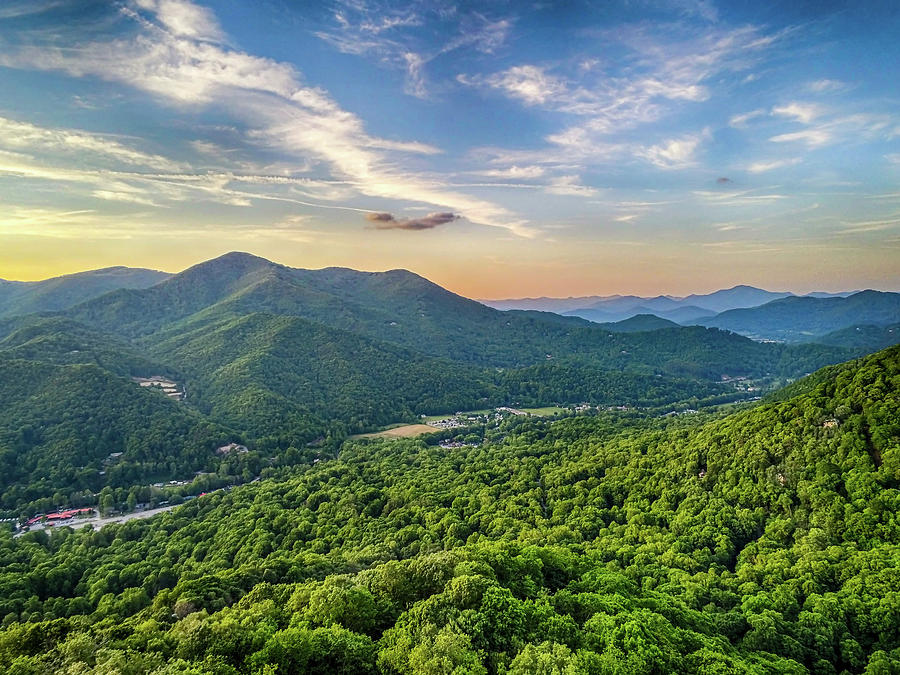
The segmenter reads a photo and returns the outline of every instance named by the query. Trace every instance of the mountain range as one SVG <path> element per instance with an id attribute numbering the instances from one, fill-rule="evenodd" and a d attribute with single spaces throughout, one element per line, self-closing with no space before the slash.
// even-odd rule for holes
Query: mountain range
<path id="1" fill-rule="evenodd" d="M 728 382 L 738 377 L 756 378 L 764 387 L 870 351 L 870 341 L 890 339 L 883 331 L 833 335 L 829 344 L 786 345 L 759 342 L 717 327 L 685 326 L 648 314 L 610 325 L 536 310 L 501 311 L 453 293 L 405 269 L 371 274 L 344 268 L 295 269 L 244 253 L 231 253 L 172 275 L 143 270 L 102 270 L 34 284 L 0 288 L 3 306 L 43 310 L 0 318 L 0 362 L 8 376 L 0 402 L 0 459 L 10 480 L 0 478 L 0 507 L 21 508 L 53 493 L 89 490 L 218 469 L 223 462 L 212 451 L 229 438 L 247 443 L 279 461 L 298 461 L 310 444 L 339 443 L 344 436 L 427 415 L 505 405 L 540 407 L 552 404 L 628 405 L 652 408 L 700 406 L 748 397 Z M 132 379 L 157 377 L 171 382 L 178 399 L 139 387 Z M 261 454 L 228 462 L 227 471 L 258 470 Z M 159 426 L 141 425 L 141 408 L 153 415 Z M 61 461 L 48 478 L 46 467 L 54 456 Z M 654 306 L 671 306 L 673 300 L 657 300 Z M 125 287 L 109 289 L 119 279 Z"/>
<path id="2" fill-rule="evenodd" d="M 900 318 L 900 294 L 867 290 L 844 297 L 818 298 L 814 297 L 787 297 L 752 308 L 728 310 L 713 317 L 697 320 L 697 324 L 722 328 L 753 337 L 799 341 L 813 340 L 817 337 L 856 326 L 866 325 L 885 326 L 897 323 Z"/>
<path id="3" fill-rule="evenodd" d="M 862 346 L 863 342 L 873 350 L 891 343 L 892 334 L 879 330 L 900 322 L 900 294 L 868 290 L 838 293 L 819 292 L 798 296 L 788 293 L 776 293 L 745 285 L 741 285 L 707 294 L 678 297 L 662 295 L 654 297 L 620 296 L 482 301 L 489 305 L 503 310 L 520 309 L 539 309 L 582 318 L 611 327 L 633 318 L 653 316 L 680 325 L 700 325 L 721 328 L 759 340 L 795 342 L 821 342 L 834 344 Z"/>
<path id="4" fill-rule="evenodd" d="M 773 292 L 746 285 L 738 285 L 728 289 L 723 289 L 707 294 L 693 294 L 681 297 L 668 295 L 645 297 L 632 295 L 588 296 L 573 298 L 532 298 L 497 300 L 481 300 L 485 304 L 501 310 L 520 309 L 531 309 L 581 317 L 598 322 L 613 322 L 622 320 L 638 314 L 652 314 L 680 323 L 689 323 L 696 319 L 710 316 L 732 309 L 754 307 L 779 299 L 794 296 L 788 292 Z M 845 297 L 853 292 L 832 293 L 816 292 L 803 297 L 829 298 L 834 297 Z"/>

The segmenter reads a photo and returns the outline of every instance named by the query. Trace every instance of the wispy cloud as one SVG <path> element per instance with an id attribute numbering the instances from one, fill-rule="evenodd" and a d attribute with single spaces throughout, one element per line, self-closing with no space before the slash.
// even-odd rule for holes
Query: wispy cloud
<path id="1" fill-rule="evenodd" d="M 514 66 L 506 71 L 494 74 L 482 80 L 487 86 L 503 91 L 509 97 L 521 100 L 527 105 L 543 104 L 551 99 L 555 100 L 566 92 L 566 86 L 561 80 L 547 74 L 543 68 L 531 65 Z M 467 78 L 461 74 L 460 81 L 465 84 L 473 83 L 477 80 Z"/>
<path id="2" fill-rule="evenodd" d="M 748 122 L 754 119 L 764 116 L 767 112 L 761 109 L 758 109 L 745 113 L 732 116 L 729 120 L 729 126 L 736 128 L 745 128 Z"/>
<path id="3" fill-rule="evenodd" d="M 779 143 L 801 142 L 812 148 L 820 147 L 829 144 L 833 138 L 833 134 L 826 128 L 821 128 L 817 129 L 809 129 L 801 131 L 775 135 L 768 140 Z"/>
<path id="4" fill-rule="evenodd" d="M 406 64 L 407 78 L 405 92 L 419 98 L 424 98 L 427 94 L 427 89 L 423 69 L 425 64 L 425 60 L 421 55 L 414 52 L 404 52 L 403 57 Z"/>
<path id="5" fill-rule="evenodd" d="M 479 175 L 498 178 L 523 180 L 524 179 L 534 179 L 542 177 L 546 172 L 546 168 L 536 165 L 520 166 L 515 165 L 502 169 L 490 169 L 473 172 Z"/>
<path id="6" fill-rule="evenodd" d="M 802 160 L 801 158 L 789 158 L 784 159 L 765 161 L 760 161 L 752 163 L 746 168 L 749 173 L 762 173 L 782 168 L 799 164 Z"/>
<path id="7" fill-rule="evenodd" d="M 802 123 L 808 124 L 821 114 L 821 108 L 815 104 L 792 102 L 782 106 L 774 106 L 771 113 L 776 116 L 787 117 Z"/>
<path id="8" fill-rule="evenodd" d="M 845 222 L 843 227 L 835 232 L 838 234 L 857 234 L 883 231 L 900 227 L 900 214 L 896 214 L 885 219 L 863 221 Z"/>
<path id="9" fill-rule="evenodd" d="M 43 13 L 57 8 L 66 4 L 66 0 L 8 0 L 4 7 L 0 8 L 0 20 L 14 19 Z"/>
<path id="10" fill-rule="evenodd" d="M 707 31 L 701 34 L 693 33 L 679 37 L 649 33 L 643 26 L 597 33 L 597 39 L 620 44 L 631 52 L 622 60 L 629 66 L 613 72 L 600 66 L 578 70 L 578 81 L 556 75 L 539 65 L 525 64 L 485 77 L 463 77 L 464 82 L 496 89 L 529 105 L 544 104 L 553 109 L 590 118 L 585 128 L 592 131 L 611 132 L 658 119 L 671 110 L 671 102 L 703 102 L 711 96 L 709 82 L 717 74 L 746 67 L 753 62 L 756 53 L 770 45 L 777 38 L 763 35 L 755 28 Z"/>
<path id="11" fill-rule="evenodd" d="M 799 131 L 779 134 L 771 137 L 770 141 L 780 143 L 800 142 L 811 148 L 817 148 L 836 143 L 867 141 L 880 137 L 885 138 L 889 136 L 891 126 L 894 122 L 894 117 L 883 114 L 857 113 L 828 118 L 811 125 L 807 128 Z"/>
<path id="12" fill-rule="evenodd" d="M 165 171 L 178 171 L 184 169 L 184 165 L 156 154 L 146 153 L 129 146 L 108 135 L 96 134 L 80 130 L 41 127 L 30 123 L 0 117 L 0 147 L 83 156 L 84 153 L 122 163 Z"/>
<path id="13" fill-rule="evenodd" d="M 550 194 L 574 196 L 593 196 L 598 192 L 593 188 L 584 185 L 578 175 L 565 175 L 553 178 L 546 190 Z"/>
<path id="14" fill-rule="evenodd" d="M 121 219 L 109 214 L 104 215 L 93 210 L 69 210 L 57 208 L 41 208 L 6 204 L 0 212 L 0 233 L 9 236 L 21 236 L 42 237 L 58 239 L 77 239 L 89 236 L 99 236 L 105 238 L 128 238 L 129 234 L 121 232 Z"/>
<path id="15" fill-rule="evenodd" d="M 678 169 L 693 166 L 696 162 L 696 153 L 702 142 L 710 137 L 710 130 L 706 129 L 699 133 L 691 134 L 669 140 L 661 144 L 649 147 L 644 152 L 647 159 L 653 164 L 664 169 Z"/>
<path id="16" fill-rule="evenodd" d="M 511 24 L 509 19 L 490 19 L 480 12 L 453 6 L 443 6 L 439 3 L 414 3 L 400 8 L 375 0 L 353 0 L 340 3 L 340 9 L 333 14 L 334 24 L 313 33 L 342 53 L 360 56 L 373 57 L 384 66 L 406 72 L 405 93 L 418 98 L 428 98 L 430 94 L 427 67 L 432 60 L 455 50 L 467 48 L 489 55 L 506 41 Z M 436 27 L 427 39 L 422 39 L 418 33 L 410 30 L 426 24 Z"/>
<path id="17" fill-rule="evenodd" d="M 574 70 L 564 71 L 561 65 L 522 64 L 488 75 L 459 75 L 461 83 L 500 93 L 529 107 L 538 107 L 582 119 L 545 137 L 558 151 L 544 157 L 543 163 L 577 161 L 582 165 L 621 159 L 626 156 L 640 157 L 661 168 L 687 167 L 704 136 L 689 134 L 657 144 L 644 145 L 635 141 L 622 141 L 622 133 L 660 120 L 684 107 L 707 101 L 712 95 L 716 76 L 750 67 L 779 39 L 779 35 L 767 35 L 755 27 L 705 30 L 701 33 L 677 26 L 664 33 L 652 32 L 644 25 L 594 33 L 600 42 L 619 45 L 626 52 L 614 70 L 594 61 L 585 69 L 583 58 Z M 516 161 L 523 161 L 526 156 L 520 154 Z"/>
<path id="18" fill-rule="evenodd" d="M 210 9 L 195 4 L 187 0 L 134 0 L 135 5 L 141 9 L 154 13 L 162 24 L 175 36 L 205 41 L 218 42 L 224 41 L 224 34 L 214 14 Z"/>
<path id="19" fill-rule="evenodd" d="M 810 92 L 817 93 L 822 93 L 840 91 L 847 89 L 849 85 L 843 81 L 832 79 L 820 79 L 808 83 L 806 87 Z"/>
<path id="20" fill-rule="evenodd" d="M 77 49 L 64 49 L 51 44 L 8 50 L 0 58 L 1 64 L 12 67 L 60 70 L 75 76 L 89 75 L 124 83 L 152 94 L 162 101 L 176 105 L 205 106 L 228 100 L 230 110 L 252 128 L 249 136 L 259 144 L 293 154 L 302 161 L 311 159 L 324 165 L 333 175 L 352 181 L 356 189 L 367 196 L 424 203 L 461 213 L 472 222 L 506 229 L 526 237 L 535 234 L 523 221 L 501 206 L 421 180 L 414 173 L 402 171 L 388 152 L 398 150 L 431 152 L 431 148 L 422 144 L 400 144 L 368 135 L 360 118 L 342 109 L 324 90 L 302 85 L 298 74 L 291 65 L 248 54 L 217 43 L 221 36 L 214 18 L 210 13 L 186 1 L 144 0 L 123 11 L 140 27 L 134 38 L 81 44 Z"/>

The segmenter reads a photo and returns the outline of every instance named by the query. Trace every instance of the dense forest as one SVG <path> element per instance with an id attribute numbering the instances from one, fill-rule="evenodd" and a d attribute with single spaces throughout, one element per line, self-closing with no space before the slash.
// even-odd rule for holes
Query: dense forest
<path id="1" fill-rule="evenodd" d="M 154 519 L 107 526 L 99 532 L 62 528 L 0 539 L 0 668 L 11 673 L 723 673 L 891 673 L 900 670 L 900 522 L 900 347 L 818 373 L 763 405 L 716 419 L 701 415 L 660 419 L 633 412 L 596 414 L 551 422 L 515 417 L 485 431 L 478 443 L 446 448 L 414 440 L 345 441 L 339 457 L 304 469 L 269 469 L 263 482 L 210 494 Z"/>

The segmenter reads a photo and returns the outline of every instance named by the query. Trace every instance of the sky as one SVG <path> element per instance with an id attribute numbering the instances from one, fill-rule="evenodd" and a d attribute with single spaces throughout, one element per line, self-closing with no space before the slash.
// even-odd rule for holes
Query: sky
<path id="1" fill-rule="evenodd" d="M 258 0 L 3 0 L 0 11 L 0 278 L 30 280 L 118 264 L 174 271 L 233 250 L 247 251 L 294 267 L 344 266 L 367 270 L 410 269 L 456 292 L 475 298 L 707 292 L 741 283 L 797 292 L 900 288 L 900 4 L 893 0 L 848 2 L 669 0 L 421 2 Z"/>

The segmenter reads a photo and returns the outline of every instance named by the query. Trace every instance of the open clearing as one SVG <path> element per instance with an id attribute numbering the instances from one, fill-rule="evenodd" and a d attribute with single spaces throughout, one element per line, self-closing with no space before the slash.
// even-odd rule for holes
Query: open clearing
<path id="1" fill-rule="evenodd" d="M 522 411 L 538 416 L 550 416 L 567 412 L 567 409 L 556 406 L 547 406 L 549 407 L 531 408 L 521 408 Z"/>
<path id="2" fill-rule="evenodd" d="M 432 433 L 439 430 L 434 427 L 423 424 L 411 424 L 407 425 L 399 426 L 381 431 L 353 436 L 353 438 L 404 438 L 413 437 L 427 433 Z"/>

